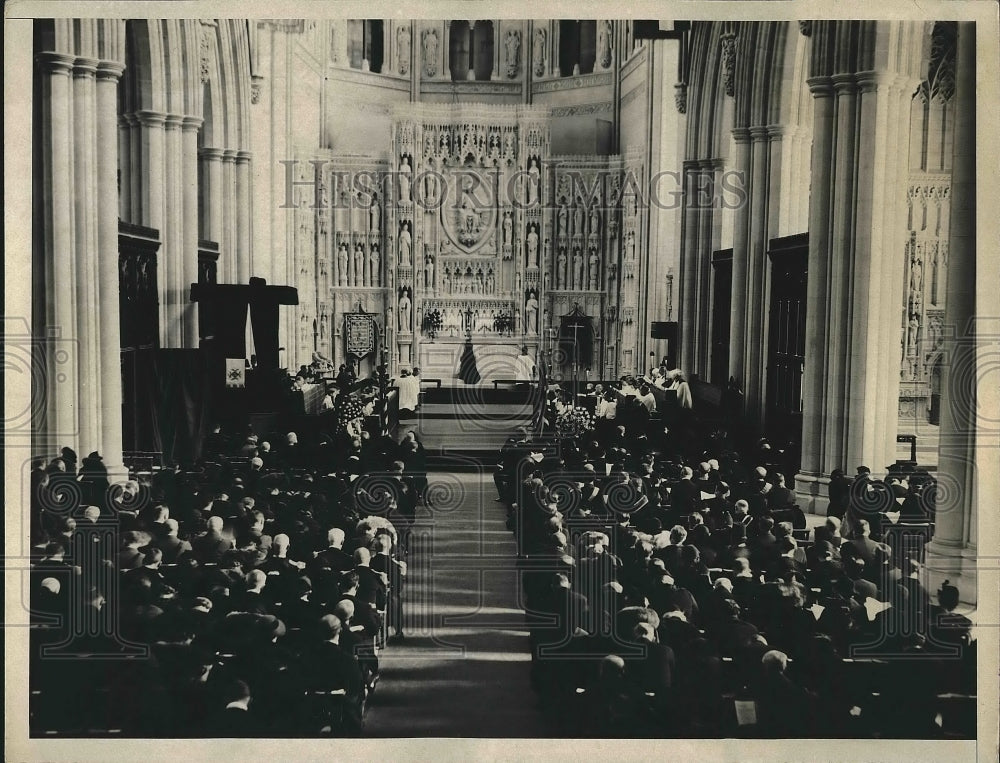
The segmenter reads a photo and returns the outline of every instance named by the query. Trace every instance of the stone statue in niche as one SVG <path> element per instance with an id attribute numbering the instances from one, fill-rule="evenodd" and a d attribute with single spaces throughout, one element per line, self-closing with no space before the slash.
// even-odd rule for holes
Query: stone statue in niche
<path id="1" fill-rule="evenodd" d="M 562 290 L 566 289 L 566 278 L 567 274 L 568 260 L 565 248 L 560 248 L 557 257 L 556 279 L 557 289 Z"/>
<path id="2" fill-rule="evenodd" d="M 354 273 L 353 286 L 360 286 L 364 285 L 364 251 L 361 243 L 357 243 L 354 252 L 354 260 L 353 264 L 354 268 Z"/>
<path id="3" fill-rule="evenodd" d="M 536 77 L 544 76 L 546 63 L 546 29 L 540 28 L 535 31 L 533 43 L 533 57 L 534 73 Z"/>
<path id="4" fill-rule="evenodd" d="M 495 285 L 495 277 L 494 272 L 491 267 L 488 271 L 486 278 L 486 294 L 494 294 L 496 290 Z"/>
<path id="5" fill-rule="evenodd" d="M 504 246 L 512 246 L 513 224 L 512 213 L 509 211 L 504 212 L 503 227 L 503 242 Z"/>
<path id="6" fill-rule="evenodd" d="M 400 333 L 410 333 L 411 329 L 411 301 L 405 288 L 402 289 L 398 304 L 399 328 Z"/>
<path id="7" fill-rule="evenodd" d="M 533 224 L 528 227 L 527 241 L 528 267 L 538 267 L 538 239 L 537 226 Z"/>
<path id="8" fill-rule="evenodd" d="M 918 319 L 915 315 L 911 317 L 908 326 L 908 355 L 915 355 L 917 351 L 917 339 L 919 327 L 919 323 Z"/>
<path id="9" fill-rule="evenodd" d="M 598 209 L 598 204 L 595 202 L 591 209 L 590 216 L 590 235 L 597 235 L 600 231 L 600 213 Z"/>
<path id="10" fill-rule="evenodd" d="M 590 290 L 595 291 L 599 290 L 600 263 L 600 259 L 596 249 L 591 247 L 588 263 L 589 267 Z"/>
<path id="11" fill-rule="evenodd" d="M 349 253 L 348 244 L 342 241 L 338 249 L 338 282 L 340 286 L 348 286 Z"/>
<path id="12" fill-rule="evenodd" d="M 410 166 L 408 157 L 404 155 L 401 160 L 399 172 L 400 201 L 404 203 L 411 201 L 411 179 L 412 169 Z"/>
<path id="13" fill-rule="evenodd" d="M 528 170 L 527 195 L 527 205 L 533 205 L 537 203 L 539 195 L 539 191 L 540 171 L 537 165 L 536 159 L 532 156 Z"/>
<path id="14" fill-rule="evenodd" d="M 412 241 L 409 229 L 409 223 L 404 220 L 399 236 L 398 243 L 400 264 L 407 267 L 411 266 L 411 247 Z"/>
<path id="15" fill-rule="evenodd" d="M 451 294 L 452 284 L 450 269 L 447 266 L 442 273 L 442 292 L 446 294 Z"/>
<path id="16" fill-rule="evenodd" d="M 629 217 L 635 217 L 637 213 L 637 201 L 635 193 L 629 193 L 626 200 L 626 205 L 627 213 Z"/>
<path id="17" fill-rule="evenodd" d="M 380 286 L 380 256 L 379 245 L 376 243 L 372 243 L 369 255 L 370 277 L 372 286 Z"/>
<path id="18" fill-rule="evenodd" d="M 608 68 L 611 63 L 611 33 L 610 22 L 605 20 L 597 22 L 597 57 L 601 68 Z"/>
<path id="19" fill-rule="evenodd" d="M 520 32 L 512 29 L 508 31 L 505 43 L 506 53 L 506 69 L 508 78 L 513 79 L 517 77 L 519 70 L 520 36 Z"/>
<path id="20" fill-rule="evenodd" d="M 922 288 L 922 265 L 919 259 L 914 258 L 911 263 L 911 269 L 910 286 L 911 292 L 919 294 Z"/>
<path id="21" fill-rule="evenodd" d="M 411 44 L 410 31 L 408 27 L 402 27 L 397 30 L 397 48 L 398 70 L 400 75 L 408 75 L 411 51 Z"/>
<path id="22" fill-rule="evenodd" d="M 574 248 L 573 263 L 573 289 L 581 289 L 586 288 L 583 279 L 584 258 L 580 247 Z"/>
<path id="23" fill-rule="evenodd" d="M 373 195 L 369 211 L 370 221 L 370 231 L 373 233 L 378 233 L 380 229 L 381 210 L 377 194 Z"/>
<path id="24" fill-rule="evenodd" d="M 635 236 L 634 231 L 630 231 L 627 235 L 626 242 L 626 250 L 628 259 L 631 260 L 635 258 Z"/>
<path id="25" fill-rule="evenodd" d="M 559 237 L 564 237 L 568 235 L 568 208 L 564 202 L 560 207 L 558 214 L 558 225 L 557 229 Z"/>
<path id="26" fill-rule="evenodd" d="M 436 29 L 430 28 L 425 31 L 423 38 L 424 60 L 424 71 L 427 77 L 436 77 L 438 68 L 437 54 L 438 56 L 438 34 Z"/>
<path id="27" fill-rule="evenodd" d="M 525 306 L 525 330 L 528 335 L 535 335 L 537 332 L 537 324 L 538 302 L 534 291 L 529 291 Z"/>
<path id="28" fill-rule="evenodd" d="M 425 287 L 429 290 L 433 288 L 434 278 L 434 270 L 435 268 L 433 256 L 428 254 L 425 259 L 424 275 Z"/>
<path id="29" fill-rule="evenodd" d="M 573 219 L 574 225 L 574 235 L 583 235 L 584 231 L 584 213 L 581 201 L 577 205 L 574 209 L 574 215 Z"/>

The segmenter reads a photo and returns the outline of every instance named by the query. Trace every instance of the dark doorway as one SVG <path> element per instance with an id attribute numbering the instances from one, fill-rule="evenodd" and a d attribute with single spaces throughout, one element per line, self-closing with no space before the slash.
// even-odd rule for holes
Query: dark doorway
<path id="1" fill-rule="evenodd" d="M 728 380 L 731 318 L 733 249 L 714 252 L 712 256 L 713 276 L 712 328 L 711 333 L 712 345 L 711 356 L 710 383 L 725 386 Z"/>
<path id="2" fill-rule="evenodd" d="M 808 247 L 807 233 L 771 240 L 768 253 L 771 266 L 768 347 L 766 426 L 769 438 L 780 447 L 793 442 L 795 452 L 799 452 L 802 429 L 802 381 L 804 369 Z"/>

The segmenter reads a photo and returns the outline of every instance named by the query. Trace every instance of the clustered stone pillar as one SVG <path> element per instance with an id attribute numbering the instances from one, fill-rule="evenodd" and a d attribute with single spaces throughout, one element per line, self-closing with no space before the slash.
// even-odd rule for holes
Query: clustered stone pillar
<path id="1" fill-rule="evenodd" d="M 734 212 L 734 229 L 731 300 L 731 315 L 729 349 L 729 376 L 737 379 L 741 385 L 745 384 L 745 373 L 744 350 L 747 334 L 747 292 L 746 288 L 749 254 L 749 197 L 737 206 Z M 749 182 L 751 171 L 750 162 L 751 152 L 749 128 L 734 128 L 733 133 L 735 148 L 735 169 L 745 184 Z M 755 304 L 752 309 L 759 310 L 760 306 Z"/>
<path id="2" fill-rule="evenodd" d="M 779 127 L 754 126 L 734 129 L 736 152 L 736 168 L 746 182 L 747 198 L 736 209 L 734 231 L 729 375 L 736 378 L 744 391 L 746 403 L 745 413 L 752 424 L 759 424 L 764 406 L 766 375 L 766 360 L 763 351 L 767 262 L 767 248 L 770 237 L 769 196 L 771 189 L 772 146 L 780 137 Z"/>
<path id="3" fill-rule="evenodd" d="M 690 372 L 693 368 L 698 336 L 696 331 L 697 297 L 697 254 L 699 229 L 698 222 L 700 214 L 695 203 L 698 185 L 698 161 L 684 161 L 683 173 L 684 183 L 684 206 L 682 212 L 682 250 L 680 258 L 681 274 L 679 301 L 681 306 L 680 325 L 681 334 L 679 360 L 681 367 Z"/>
<path id="4" fill-rule="evenodd" d="M 956 58 L 956 95 L 949 266 L 945 316 L 945 355 L 949 360 L 942 382 L 942 404 L 937 478 L 940 485 L 936 510 L 934 536 L 927 549 L 927 566 L 931 574 L 929 582 L 932 594 L 945 578 L 959 585 L 963 600 L 976 602 L 977 505 L 979 474 L 975 461 L 977 412 L 976 401 L 976 341 L 974 320 L 976 309 L 976 183 L 975 141 L 976 137 L 975 24 L 959 23 Z"/>
<path id="5" fill-rule="evenodd" d="M 909 124 L 904 115 L 920 76 L 923 25 L 909 22 L 817 22 L 813 35 L 813 71 L 808 83 L 814 95 L 815 117 L 811 191 L 806 330 L 806 366 L 803 384 L 802 466 L 795 480 L 801 506 L 815 512 L 824 512 L 828 503 L 826 488 L 830 471 L 865 464 L 878 473 L 894 460 L 899 375 L 895 343 L 888 340 L 888 306 L 902 304 L 902 262 L 893 256 L 894 244 L 905 237 L 905 212 L 899 182 L 909 156 Z"/>
<path id="6" fill-rule="evenodd" d="M 36 334 L 46 339 L 38 344 L 38 377 L 34 380 L 36 395 L 44 395 L 42 420 L 36 420 L 36 451 L 51 454 L 66 445 L 83 454 L 95 450 L 101 453 L 112 478 L 123 475 L 122 442 L 119 302 L 117 158 L 118 154 L 117 85 L 124 68 L 124 27 L 121 21 L 94 21 L 103 25 L 99 47 L 92 39 L 90 45 L 101 57 L 49 51 L 39 53 L 37 60 L 41 70 L 41 188 L 39 194 L 44 233 L 35 264 L 44 274 L 50 289 L 43 296 L 45 313 L 36 317 Z M 56 23 L 55 44 L 72 37 Z"/>

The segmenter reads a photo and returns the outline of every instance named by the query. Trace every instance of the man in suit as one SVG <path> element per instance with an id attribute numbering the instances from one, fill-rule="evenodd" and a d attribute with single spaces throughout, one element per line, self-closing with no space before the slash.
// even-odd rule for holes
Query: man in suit
<path id="1" fill-rule="evenodd" d="M 700 504 L 700 491 L 693 481 L 693 470 L 689 467 L 684 467 L 682 471 L 682 477 L 673 487 L 670 494 L 671 507 L 673 514 L 688 514 L 696 510 Z"/>
<path id="2" fill-rule="evenodd" d="M 657 705 L 666 705 L 673 682 L 673 676 L 675 668 L 675 654 L 671 647 L 658 641 L 656 629 L 649 623 L 642 622 L 636 625 L 632 633 L 632 640 L 642 646 L 644 653 L 641 658 L 626 660 L 626 674 L 640 691 L 656 693 Z"/>
<path id="3" fill-rule="evenodd" d="M 309 685 L 312 690 L 321 692 L 344 691 L 345 711 L 344 718 L 345 730 L 354 733 L 360 732 L 362 725 L 362 714 L 365 686 L 361 670 L 356 658 L 341 646 L 341 637 L 343 628 L 341 620 L 333 614 L 328 614 L 320 618 L 318 630 L 320 641 L 312 651 L 310 658 Z M 321 706 L 330 701 L 318 696 L 317 700 Z"/>
<path id="4" fill-rule="evenodd" d="M 386 605 L 388 579 L 385 573 L 379 572 L 371 568 L 371 552 L 366 548 L 362 547 L 355 550 L 354 557 L 355 566 L 353 571 L 357 573 L 359 581 L 358 599 L 374 609 L 381 611 Z"/>
<path id="5" fill-rule="evenodd" d="M 758 634 L 758 630 L 753 624 L 741 619 L 742 609 L 734 600 L 723 600 L 723 605 L 726 618 L 719 625 L 717 632 L 718 645 L 722 655 L 733 657 L 738 655 L 751 641 Z"/>
<path id="6" fill-rule="evenodd" d="M 786 674 L 788 659 L 786 654 L 777 650 L 769 650 L 761 658 L 761 674 L 752 687 L 753 696 L 757 703 L 758 728 L 767 737 L 811 736 L 810 730 L 815 719 L 812 712 L 816 697 L 805 689 L 792 682 Z"/>
<path id="7" fill-rule="evenodd" d="M 352 569 L 354 565 L 353 557 L 342 549 L 347 538 L 345 531 L 339 527 L 332 527 L 326 532 L 327 547 L 316 555 L 310 564 L 310 569 L 327 569 L 342 572 Z"/>
<path id="8" fill-rule="evenodd" d="M 179 539 L 179 524 L 177 520 L 172 518 L 168 518 L 165 523 L 167 530 L 166 534 L 158 541 L 158 545 L 162 553 L 162 559 L 165 564 L 174 564 L 182 557 L 192 551 L 192 546 L 188 541 Z"/>
<path id="9" fill-rule="evenodd" d="M 221 556 L 233 546 L 232 540 L 223 534 L 224 521 L 222 517 L 213 515 L 209 518 L 206 532 L 200 535 L 193 540 L 191 545 L 195 556 L 201 563 L 218 563 Z"/>
<path id="10" fill-rule="evenodd" d="M 391 555 L 392 547 L 392 540 L 389 535 L 383 534 L 375 537 L 376 554 L 371 558 L 370 565 L 371 569 L 385 576 L 388 585 L 387 598 L 387 620 L 395 630 L 394 639 L 399 640 L 404 639 L 402 601 L 401 597 L 403 584 L 407 569 L 406 562 L 397 560 Z"/>
<path id="11" fill-rule="evenodd" d="M 786 487 L 784 475 L 779 473 L 776 477 L 774 486 L 767 495 L 766 501 L 769 510 L 774 511 L 781 510 L 789 508 L 796 503 L 795 492 Z"/>
<path id="12" fill-rule="evenodd" d="M 269 614 L 273 604 L 263 593 L 268 581 L 267 575 L 262 570 L 254 569 L 249 572 L 246 577 L 246 589 L 242 594 L 233 598 L 233 611 L 260 614 Z"/>
<path id="13" fill-rule="evenodd" d="M 841 558 L 845 561 L 852 560 L 856 561 L 860 560 L 863 564 L 862 576 L 876 585 L 880 585 L 879 574 L 882 566 L 881 562 L 883 557 L 879 554 L 879 550 L 888 551 L 885 545 L 876 542 L 870 538 L 870 526 L 867 520 L 858 520 L 857 529 L 854 537 L 840 546 Z"/>

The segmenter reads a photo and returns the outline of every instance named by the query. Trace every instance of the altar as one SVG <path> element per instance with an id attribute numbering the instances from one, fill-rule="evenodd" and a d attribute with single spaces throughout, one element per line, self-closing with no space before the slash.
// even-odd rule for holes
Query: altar
<path id="1" fill-rule="evenodd" d="M 424 378 L 458 379 L 465 342 L 471 342 L 483 381 L 513 377 L 513 359 L 523 346 L 557 373 L 570 374 L 572 364 L 547 329 L 560 327 L 560 316 L 576 311 L 592 320 L 590 356 L 595 376 L 613 377 L 637 369 L 635 307 L 622 283 L 642 272 L 642 212 L 628 179 L 642 176 L 640 158 L 616 156 L 553 157 L 550 153 L 548 108 L 535 105 L 407 104 L 393 113 L 388 157 L 330 156 L 331 169 L 320 177 L 321 201 L 335 201 L 330 210 L 320 208 L 315 222 L 319 269 L 315 318 L 302 317 L 300 342 L 344 363 L 348 358 L 347 315 L 357 312 L 377 315 L 379 345 L 392 376 L 404 368 L 420 367 Z M 351 181 L 362 175 L 370 178 L 364 185 Z"/>

